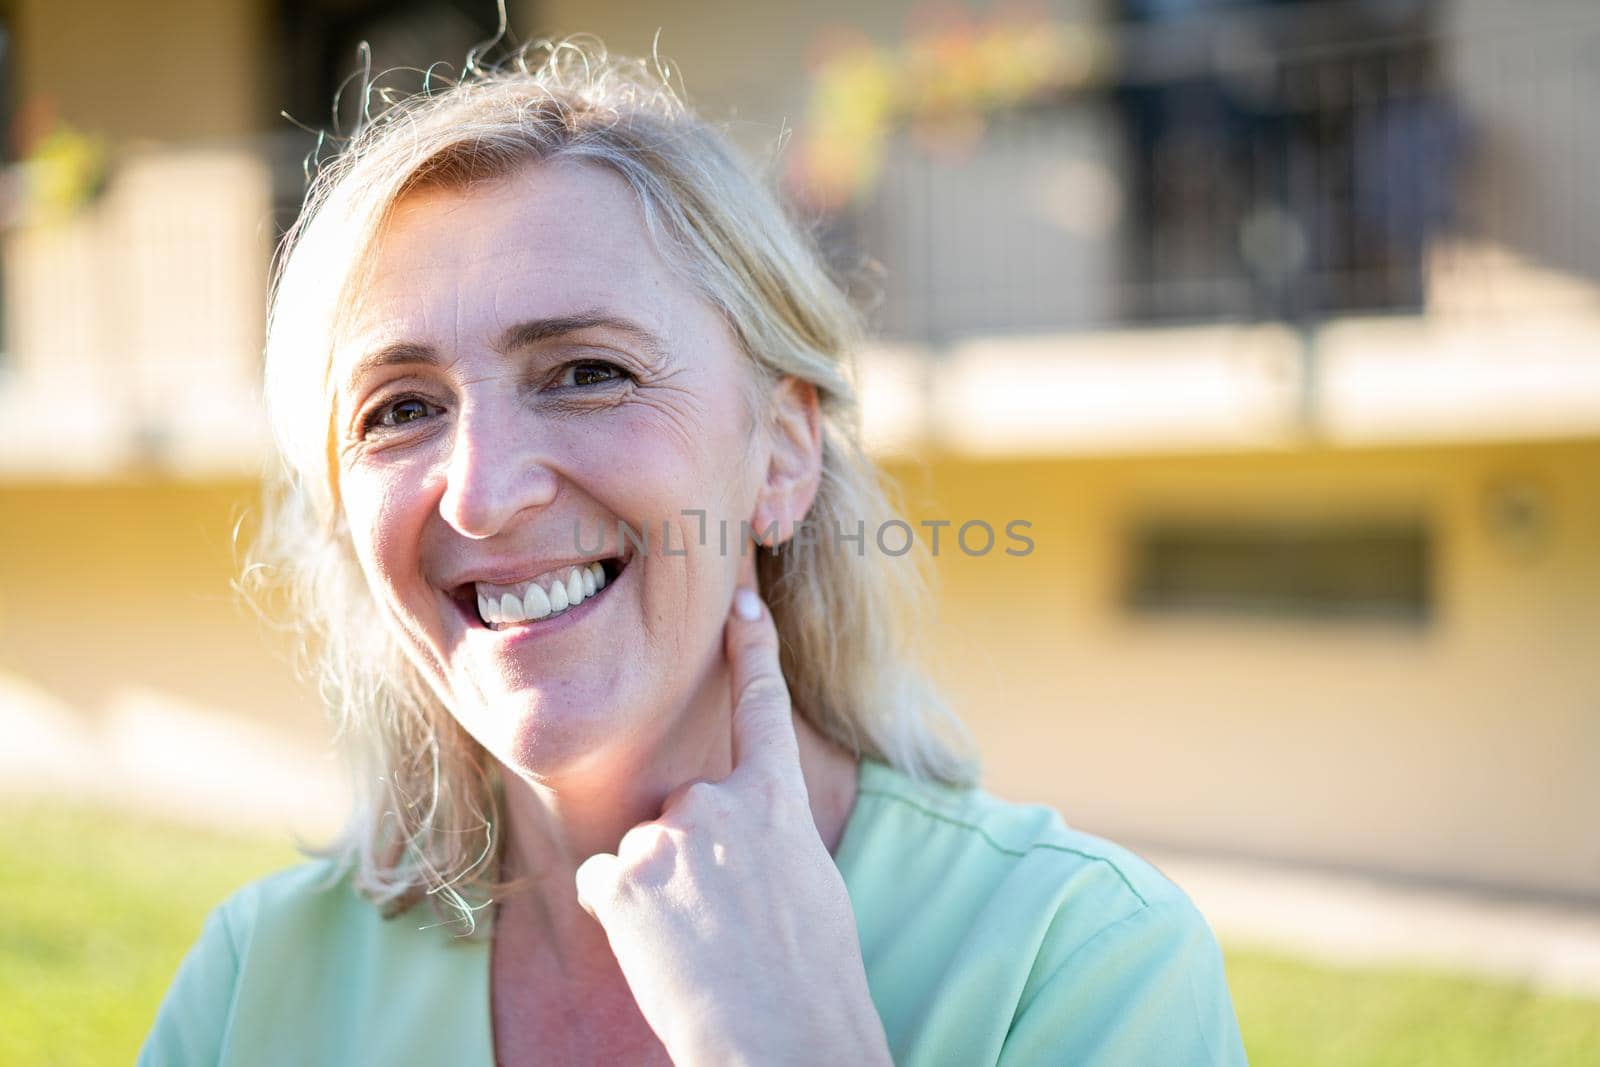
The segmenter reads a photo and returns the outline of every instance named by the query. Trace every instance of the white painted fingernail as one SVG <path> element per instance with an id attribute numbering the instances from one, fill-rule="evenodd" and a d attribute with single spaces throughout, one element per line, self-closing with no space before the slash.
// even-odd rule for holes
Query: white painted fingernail
<path id="1" fill-rule="evenodd" d="M 752 621 L 760 617 L 761 609 L 760 600 L 751 589 L 741 587 L 737 591 L 735 597 L 735 609 L 738 616 L 747 621 Z"/>

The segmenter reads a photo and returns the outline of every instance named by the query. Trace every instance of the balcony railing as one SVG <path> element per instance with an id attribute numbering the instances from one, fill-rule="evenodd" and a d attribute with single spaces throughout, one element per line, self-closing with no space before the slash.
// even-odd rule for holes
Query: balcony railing
<path id="1" fill-rule="evenodd" d="M 1493 33 L 1432 28 L 1368 39 L 1329 36 L 1326 4 L 1309 28 L 1278 12 L 1128 30 L 1116 41 L 1114 74 L 1022 107 L 987 115 L 982 135 L 959 149 L 927 147 L 926 124 L 893 132 L 880 178 L 870 195 L 834 221 L 839 247 L 882 263 L 875 322 L 891 339 L 942 344 L 969 337 L 1164 324 L 1278 320 L 1304 324 L 1340 315 L 1424 311 L 1440 297 L 1441 268 L 1468 269 L 1475 290 L 1491 295 L 1502 280 L 1495 266 L 1515 262 L 1581 282 L 1600 280 L 1600 223 L 1587 201 L 1600 185 L 1600 130 L 1593 117 L 1600 90 L 1600 18 Z"/>

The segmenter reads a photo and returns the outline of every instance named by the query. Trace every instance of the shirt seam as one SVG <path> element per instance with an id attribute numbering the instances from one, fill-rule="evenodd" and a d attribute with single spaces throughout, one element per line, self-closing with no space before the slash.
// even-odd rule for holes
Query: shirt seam
<path id="1" fill-rule="evenodd" d="M 858 787 L 858 793 L 876 796 L 897 801 L 928 817 L 975 833 L 994 849 L 1004 854 L 1016 857 L 1024 857 L 1031 851 L 1042 849 L 1063 853 L 1104 864 L 1109 867 L 1142 907 L 1149 907 L 1150 903 L 1115 862 L 1107 857 L 1069 846 L 1045 842 L 1034 842 L 1025 849 L 1018 849 L 1002 844 L 994 839 L 984 827 L 952 817 L 924 806 L 916 801 L 894 792 L 864 785 Z"/>
<path id="2" fill-rule="evenodd" d="M 1144 906 L 1119 919 L 1109 922 L 1073 949 L 1052 970 L 1026 1005 L 1020 1004 L 1007 1031 L 1007 1040 L 1009 1040 L 1023 1014 L 1036 1003 L 1045 986 L 1066 973 L 1076 960 L 1098 941 L 1137 919 L 1148 918 L 1152 920 L 1159 915 L 1174 915 L 1185 910 L 1198 917 L 1191 904 L 1185 908 L 1185 901 L 1167 900 Z M 1223 1063 L 1219 1058 L 1195 994 L 1193 968 L 1186 968 L 1185 985 L 1188 993 L 1187 1002 L 1209 1063 L 1214 1065 Z"/>
<path id="3" fill-rule="evenodd" d="M 1067 973 L 1072 964 L 1093 945 L 1107 935 L 1138 918 L 1152 914 L 1154 906 L 1146 903 L 1124 915 L 1106 922 L 1068 951 L 1065 957 L 1059 960 L 1041 981 L 1033 996 L 1019 1003 L 1007 1031 L 1008 1040 L 1022 1016 L 1035 1004 L 1045 988 L 1058 978 Z"/>

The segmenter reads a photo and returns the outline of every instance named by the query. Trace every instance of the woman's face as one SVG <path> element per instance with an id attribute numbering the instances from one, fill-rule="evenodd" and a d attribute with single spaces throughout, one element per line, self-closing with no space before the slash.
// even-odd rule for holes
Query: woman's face
<path id="1" fill-rule="evenodd" d="M 504 180 L 465 191 L 423 191 L 401 203 L 379 246 L 373 278 L 334 356 L 341 499 L 356 553 L 388 624 L 444 703 L 483 745 L 509 765 L 538 776 L 578 767 L 619 747 L 651 752 L 679 725 L 672 720 L 717 678 L 723 622 L 741 566 L 739 522 L 753 519 L 767 460 L 747 398 L 753 371 L 723 319 L 655 254 L 633 192 L 617 175 L 593 165 L 561 162 L 529 166 Z M 619 520 L 648 542 L 644 551 L 619 534 Z M 718 535 L 718 519 L 729 523 L 726 552 Z M 543 618 L 499 623 L 505 612 Z"/>

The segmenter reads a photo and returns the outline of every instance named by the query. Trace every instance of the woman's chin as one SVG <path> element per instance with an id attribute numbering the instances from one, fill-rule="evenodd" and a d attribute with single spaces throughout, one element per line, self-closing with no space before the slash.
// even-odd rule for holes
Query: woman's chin
<path id="1" fill-rule="evenodd" d="M 554 778 L 603 760 L 607 752 L 617 751 L 634 731 L 624 729 L 624 723 L 615 713 L 616 704 L 598 700 L 578 702 L 545 702 L 533 709 L 523 708 L 510 730 L 497 730 L 504 742 L 494 747 L 497 754 L 512 770 L 539 779 Z"/>

